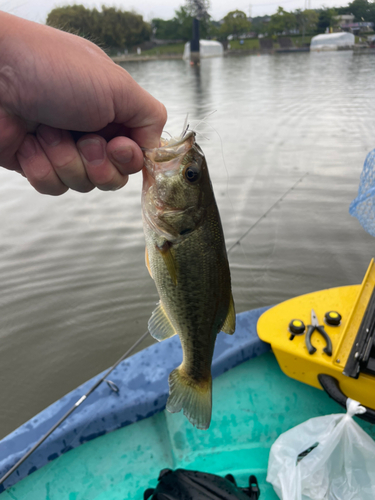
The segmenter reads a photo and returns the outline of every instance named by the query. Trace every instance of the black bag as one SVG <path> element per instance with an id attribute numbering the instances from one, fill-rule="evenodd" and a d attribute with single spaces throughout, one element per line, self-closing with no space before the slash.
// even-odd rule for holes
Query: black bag
<path id="1" fill-rule="evenodd" d="M 144 493 L 144 500 L 245 500 L 258 500 L 260 493 L 256 477 L 252 475 L 249 478 L 249 488 L 241 488 L 237 487 L 234 477 L 229 474 L 223 478 L 217 475 L 201 472 L 182 469 L 178 469 L 174 471 L 170 469 L 165 469 L 160 472 L 156 489 L 147 489 Z"/>

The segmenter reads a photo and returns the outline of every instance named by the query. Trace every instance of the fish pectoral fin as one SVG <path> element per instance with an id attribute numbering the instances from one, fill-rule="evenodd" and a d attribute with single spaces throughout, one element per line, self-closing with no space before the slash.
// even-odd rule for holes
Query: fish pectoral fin
<path id="1" fill-rule="evenodd" d="M 148 253 L 147 246 L 145 249 L 145 264 L 152 279 L 153 279 L 153 278 L 150 266 Z"/>
<path id="2" fill-rule="evenodd" d="M 163 259 L 174 285 L 177 285 L 177 272 L 176 265 L 175 261 L 171 252 L 171 243 L 167 241 L 165 241 L 165 242 L 161 247 L 157 246 L 156 247 L 157 249 L 160 253 Z"/>
<path id="3" fill-rule="evenodd" d="M 148 329 L 150 333 L 156 340 L 161 341 L 174 336 L 176 332 L 173 327 L 168 318 L 161 303 L 160 302 L 156 309 L 154 310 L 148 323 Z"/>
<path id="4" fill-rule="evenodd" d="M 227 316 L 221 330 L 225 333 L 232 335 L 234 333 L 235 329 L 236 316 L 235 311 L 233 297 L 231 292 L 230 302 L 228 310 Z"/>

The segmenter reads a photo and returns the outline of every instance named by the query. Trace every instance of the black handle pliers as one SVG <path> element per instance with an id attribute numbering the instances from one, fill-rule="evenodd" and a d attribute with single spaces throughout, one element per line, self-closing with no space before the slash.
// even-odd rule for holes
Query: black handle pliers
<path id="1" fill-rule="evenodd" d="M 313 309 L 311 311 L 311 325 L 308 325 L 308 328 L 305 339 L 306 346 L 310 355 L 314 354 L 317 350 L 311 343 L 311 337 L 315 330 L 320 333 L 326 342 L 326 346 L 323 350 L 328 356 L 332 356 L 332 343 L 330 338 L 326 332 L 323 325 L 319 325 L 317 317 Z"/>

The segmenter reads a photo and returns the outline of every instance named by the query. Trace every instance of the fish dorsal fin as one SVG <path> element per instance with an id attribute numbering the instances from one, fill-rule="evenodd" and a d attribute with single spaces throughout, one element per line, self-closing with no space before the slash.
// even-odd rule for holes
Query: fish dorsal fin
<path id="1" fill-rule="evenodd" d="M 174 285 L 177 285 L 177 272 L 176 265 L 175 261 L 171 252 L 171 243 L 167 241 L 165 241 L 163 245 L 161 247 L 157 246 L 156 247 L 157 249 L 160 253 L 163 259 Z"/>
<path id="2" fill-rule="evenodd" d="M 149 273 L 151 277 L 152 278 L 153 278 L 150 266 L 149 258 L 148 253 L 147 246 L 145 249 L 145 263 Z"/>
<path id="3" fill-rule="evenodd" d="M 221 330 L 225 333 L 232 335 L 233 334 L 235 330 L 235 326 L 236 318 L 234 304 L 232 293 L 231 293 L 229 306 L 227 316 Z"/>
<path id="4" fill-rule="evenodd" d="M 159 341 L 169 338 L 175 335 L 176 333 L 165 312 L 163 306 L 159 301 L 159 304 L 155 310 L 154 310 L 148 323 L 148 329 L 153 338 Z"/>

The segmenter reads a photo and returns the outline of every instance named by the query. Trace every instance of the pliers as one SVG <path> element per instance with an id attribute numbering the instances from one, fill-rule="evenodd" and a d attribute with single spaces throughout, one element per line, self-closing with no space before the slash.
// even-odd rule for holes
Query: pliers
<path id="1" fill-rule="evenodd" d="M 322 336 L 326 342 L 326 346 L 323 350 L 328 356 L 332 356 L 332 343 L 330 338 L 326 332 L 323 325 L 319 325 L 317 317 L 313 309 L 311 311 L 311 325 L 308 325 L 308 328 L 305 339 L 306 346 L 310 355 L 314 354 L 317 350 L 311 343 L 311 337 L 315 330 L 319 332 Z"/>

